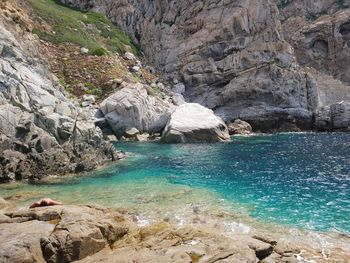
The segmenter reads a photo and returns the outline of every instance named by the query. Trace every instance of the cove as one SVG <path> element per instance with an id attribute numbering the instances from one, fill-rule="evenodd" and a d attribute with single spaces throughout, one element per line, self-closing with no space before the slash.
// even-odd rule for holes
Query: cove
<path id="1" fill-rule="evenodd" d="M 197 144 L 164 144 L 156 142 L 143 143 L 131 142 L 120 142 L 115 144 L 117 148 L 131 154 L 125 160 L 85 176 L 57 178 L 37 185 L 17 184 L 4 185 L 0 187 L 0 196 L 22 195 L 19 202 L 25 205 L 43 196 L 48 196 L 70 203 L 94 203 L 108 206 L 147 211 L 153 211 L 162 216 L 178 216 L 184 206 L 195 205 L 212 208 L 223 207 L 244 213 L 262 222 L 279 224 L 309 230 L 350 233 L 350 133 L 284 133 L 271 135 L 256 135 L 248 137 L 233 137 L 229 143 Z"/>

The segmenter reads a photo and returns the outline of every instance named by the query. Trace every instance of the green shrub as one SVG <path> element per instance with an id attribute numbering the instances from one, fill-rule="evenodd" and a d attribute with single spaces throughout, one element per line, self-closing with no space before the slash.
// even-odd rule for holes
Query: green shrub
<path id="1" fill-rule="evenodd" d="M 102 14 L 89 12 L 85 13 L 69 8 L 60 4 L 53 0 L 28 0 L 29 3 L 38 16 L 51 26 L 53 32 L 47 32 L 37 28 L 32 31 L 42 39 L 56 44 L 63 43 L 72 43 L 89 49 L 92 55 L 103 55 L 107 54 L 107 50 L 113 52 L 124 53 L 126 50 L 125 45 L 130 46 L 135 54 L 137 52 L 137 48 L 126 34 L 115 26 Z"/>
<path id="2" fill-rule="evenodd" d="M 107 54 L 107 50 L 101 47 L 97 48 L 90 53 L 93 55 L 102 56 Z"/>

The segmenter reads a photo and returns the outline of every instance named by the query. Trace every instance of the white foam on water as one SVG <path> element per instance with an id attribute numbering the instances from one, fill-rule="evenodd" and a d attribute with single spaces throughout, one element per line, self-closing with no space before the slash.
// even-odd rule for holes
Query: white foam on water
<path id="1" fill-rule="evenodd" d="M 190 240 L 186 242 L 185 241 L 185 245 L 193 246 L 199 243 L 198 241 L 194 240 Z"/>
<path id="2" fill-rule="evenodd" d="M 249 234 L 251 232 L 251 228 L 247 225 L 241 223 L 233 222 L 229 222 L 224 224 L 229 227 L 230 231 L 235 234 Z"/>
<path id="3" fill-rule="evenodd" d="M 137 226 L 141 227 L 145 227 L 151 225 L 151 220 L 150 220 L 145 217 L 141 215 L 135 215 L 136 222 Z"/>
<path id="4" fill-rule="evenodd" d="M 317 262 L 313 260 L 309 260 L 305 259 L 302 255 L 302 254 L 307 251 L 304 250 L 300 250 L 302 251 L 298 254 L 295 254 L 297 262 L 304 263 L 317 263 Z"/>

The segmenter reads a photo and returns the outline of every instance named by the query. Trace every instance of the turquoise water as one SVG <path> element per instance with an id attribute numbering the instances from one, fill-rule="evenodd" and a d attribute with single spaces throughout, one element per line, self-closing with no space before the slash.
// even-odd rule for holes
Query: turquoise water
<path id="1" fill-rule="evenodd" d="M 319 133 L 310 133 L 306 134 L 292 134 L 260 135 L 249 137 L 234 137 L 230 143 L 169 145 L 158 143 L 142 143 L 128 142 L 115 144 L 120 149 L 133 155 L 117 164 L 83 177 L 59 179 L 38 185 L 9 185 L 0 187 L 0 196 L 21 194 L 22 198 L 27 194 L 28 198 L 22 201 L 26 204 L 42 196 L 48 196 L 68 202 L 93 202 L 105 205 L 151 209 L 156 209 L 161 206 L 197 204 L 216 206 L 231 204 L 235 209 L 240 208 L 253 217 L 265 222 L 273 222 L 299 228 L 321 231 L 338 231 L 350 234 L 350 134 L 342 133 L 333 134 Z"/>

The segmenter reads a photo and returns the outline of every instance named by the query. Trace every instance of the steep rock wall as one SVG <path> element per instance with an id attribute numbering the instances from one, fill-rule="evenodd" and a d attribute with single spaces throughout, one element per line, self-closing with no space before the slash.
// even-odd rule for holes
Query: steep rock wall
<path id="1" fill-rule="evenodd" d="M 312 67 L 319 71 L 343 82 L 348 86 L 350 82 L 350 1 L 324 1 L 326 0 L 310 1 L 301 0 L 297 1 L 278 1 L 282 22 L 283 33 L 286 39 L 295 49 L 296 57 L 299 64 L 304 66 Z"/>
<path id="2" fill-rule="evenodd" d="M 295 60 L 293 48 L 283 39 L 276 4 L 268 0 L 245 0 L 229 1 L 223 0 L 181 1 L 87 0 L 61 0 L 61 2 L 85 10 L 91 10 L 105 13 L 115 23 L 125 30 L 134 40 L 140 44 L 146 56 L 169 80 L 176 79 L 185 83 L 186 87 L 185 97 L 190 101 L 199 103 L 212 109 L 226 121 L 230 121 L 239 118 L 250 121 L 256 129 L 278 128 L 285 122 L 293 123 L 305 128 L 310 128 L 312 124 L 312 115 L 317 106 L 317 89 L 311 77 L 299 67 Z"/>
<path id="3" fill-rule="evenodd" d="M 37 179 L 49 175 L 84 171 L 89 170 L 109 160 L 117 158 L 117 154 L 111 145 L 103 141 L 101 129 L 96 128 L 90 112 L 82 110 L 65 97 L 61 87 L 48 69 L 46 62 L 41 58 L 36 46 L 37 38 L 30 33 L 30 21 L 22 10 L 13 2 L 1 2 L 0 15 L 0 183 L 16 179 Z"/>

